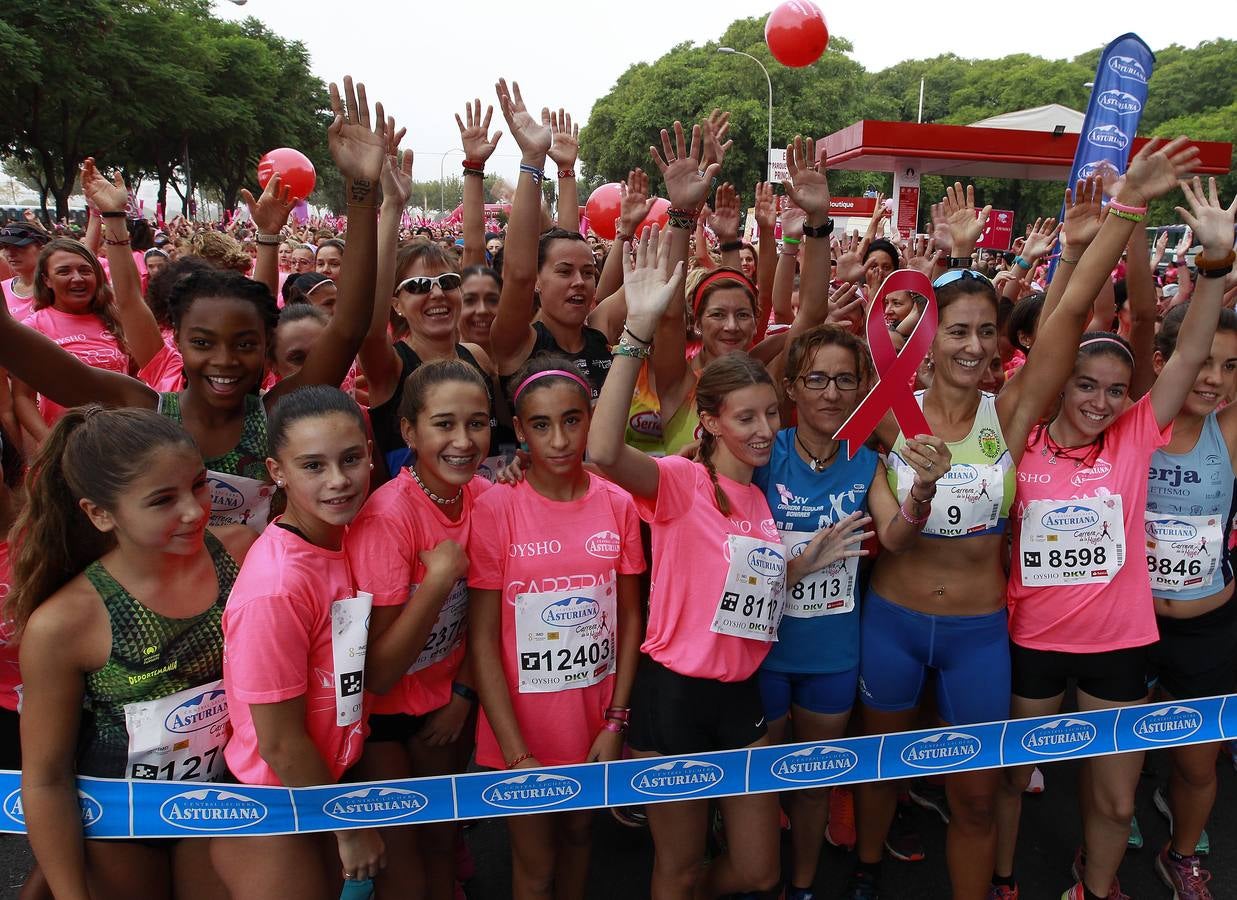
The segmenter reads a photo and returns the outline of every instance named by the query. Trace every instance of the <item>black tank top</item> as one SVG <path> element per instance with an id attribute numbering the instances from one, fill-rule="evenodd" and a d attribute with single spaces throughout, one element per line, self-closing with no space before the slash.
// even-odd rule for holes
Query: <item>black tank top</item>
<path id="1" fill-rule="evenodd" d="M 533 327 L 536 333 L 536 339 L 530 354 L 530 358 L 540 355 L 550 355 L 566 357 L 574 361 L 580 373 L 591 386 L 591 396 L 593 401 L 597 400 L 612 363 L 612 353 L 608 339 L 602 331 L 586 326 L 582 327 L 583 347 L 579 352 L 568 352 L 562 349 L 544 323 L 535 320 Z M 511 376 L 503 376 L 502 387 L 509 401 L 516 386 L 512 381 Z"/>

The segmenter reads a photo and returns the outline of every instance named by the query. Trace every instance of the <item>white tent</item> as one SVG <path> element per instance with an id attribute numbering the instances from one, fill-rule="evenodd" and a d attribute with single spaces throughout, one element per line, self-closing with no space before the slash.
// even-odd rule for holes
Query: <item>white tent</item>
<path id="1" fill-rule="evenodd" d="M 1043 106 L 1002 114 L 973 123 L 972 126 L 1027 131 L 1053 132 L 1058 126 L 1064 126 L 1064 133 L 1080 133 L 1085 117 L 1083 113 L 1058 104 L 1049 104 Z"/>

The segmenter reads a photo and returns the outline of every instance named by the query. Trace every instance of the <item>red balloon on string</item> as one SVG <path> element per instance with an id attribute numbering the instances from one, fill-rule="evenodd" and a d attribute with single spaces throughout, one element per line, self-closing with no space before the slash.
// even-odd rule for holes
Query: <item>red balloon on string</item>
<path id="1" fill-rule="evenodd" d="M 599 237 L 605 240 L 614 240 L 616 236 L 615 223 L 620 216 L 621 204 L 621 183 L 607 183 L 593 191 L 586 203 L 586 210 L 591 230 Z"/>
<path id="2" fill-rule="evenodd" d="M 826 48 L 829 36 L 823 13 L 811 0 L 788 0 L 773 10 L 765 25 L 765 38 L 771 53 L 778 61 L 789 67 L 802 67 L 810 65 L 818 60 Z"/>
<path id="3" fill-rule="evenodd" d="M 303 153 L 291 148 L 278 148 L 270 151 L 261 157 L 257 169 L 258 184 L 263 190 L 274 174 L 278 173 L 283 184 L 289 188 L 293 199 L 303 200 L 311 194 L 316 182 L 316 174 L 313 164 Z"/>
<path id="4" fill-rule="evenodd" d="M 663 233 L 668 223 L 668 213 L 670 206 L 670 202 L 664 198 L 656 198 L 648 214 L 640 226 L 642 231 L 645 226 L 650 227 L 656 224 Z"/>

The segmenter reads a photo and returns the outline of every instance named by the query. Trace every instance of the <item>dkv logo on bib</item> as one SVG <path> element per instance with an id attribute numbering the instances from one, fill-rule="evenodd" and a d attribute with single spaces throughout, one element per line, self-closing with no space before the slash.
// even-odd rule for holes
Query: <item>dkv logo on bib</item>
<path id="1" fill-rule="evenodd" d="M 184 734 L 198 731 L 216 724 L 228 721 L 228 707 L 225 692 L 222 688 L 206 691 L 184 702 L 169 713 L 165 719 L 164 726 L 166 730 L 173 733 Z"/>
<path id="2" fill-rule="evenodd" d="M 798 783 L 816 783 L 840 777 L 853 770 L 858 764 L 858 755 L 849 749 L 830 746 L 817 746 L 790 753 L 776 759 L 770 766 L 771 775 L 783 780 Z"/>
<path id="3" fill-rule="evenodd" d="M 335 795 L 323 803 L 322 810 L 326 815 L 342 821 L 360 823 L 388 823 L 414 817 L 428 806 L 428 797 L 415 791 L 393 788 L 383 788 L 373 787 Z"/>
<path id="4" fill-rule="evenodd" d="M 1042 516 L 1041 521 L 1044 527 L 1054 531 L 1076 532 L 1088 529 L 1099 523 L 1100 517 L 1098 513 L 1086 507 L 1071 505 L 1066 505 L 1050 510 Z"/>
<path id="5" fill-rule="evenodd" d="M 1188 706 L 1172 705 L 1147 714 L 1136 720 L 1133 726 L 1134 734 L 1141 739 L 1153 742 L 1167 742 L 1188 737 L 1200 730 L 1203 719 L 1202 714 L 1197 710 Z"/>
<path id="6" fill-rule="evenodd" d="M 83 827 L 88 827 L 100 821 L 103 816 L 103 809 L 101 804 L 93 797 L 83 791 L 78 790 L 78 799 Z M 24 808 L 20 789 L 12 792 L 3 800 L 2 807 L 4 813 L 10 820 L 25 827 Z"/>
<path id="7" fill-rule="evenodd" d="M 1028 731 L 1021 739 L 1021 746 L 1029 752 L 1045 756 L 1052 756 L 1069 754 L 1080 750 L 1091 744 L 1098 735 L 1095 726 L 1088 722 L 1072 718 L 1062 718 L 1038 726 Z"/>
<path id="8" fill-rule="evenodd" d="M 637 792 L 654 797 L 675 797 L 691 795 L 708 789 L 721 781 L 725 772 L 713 763 L 695 760 L 677 760 L 651 766 L 636 773 L 631 780 L 631 787 Z"/>
<path id="9" fill-rule="evenodd" d="M 160 806 L 159 815 L 167 823 L 178 827 L 197 831 L 212 832 L 235 830 L 255 825 L 267 817 L 268 811 L 265 805 L 246 796 L 215 788 L 210 788 L 183 792 L 171 797 Z"/>
<path id="10" fill-rule="evenodd" d="M 960 732 L 944 732 L 923 738 L 908 745 L 901 752 L 901 760 L 914 768 L 925 769 L 946 769 L 978 757 L 982 749 L 982 742 L 972 735 Z"/>
<path id="11" fill-rule="evenodd" d="M 481 797 L 484 802 L 495 807 L 514 810 L 527 810 L 551 807 L 568 801 L 581 794 L 582 786 L 575 778 L 550 774 L 530 774 L 509 778 L 498 782 L 485 789 Z"/>

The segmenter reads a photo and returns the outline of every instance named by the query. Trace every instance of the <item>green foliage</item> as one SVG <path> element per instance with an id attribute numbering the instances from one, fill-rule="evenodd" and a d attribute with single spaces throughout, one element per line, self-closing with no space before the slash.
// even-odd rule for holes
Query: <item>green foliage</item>
<path id="1" fill-rule="evenodd" d="M 660 144 L 657 133 L 677 120 L 698 123 L 714 106 L 732 111 L 731 136 L 735 142 L 721 177 L 734 182 L 750 202 L 753 183 L 764 178 L 768 120 L 768 87 L 757 65 L 744 57 L 717 51 L 724 45 L 756 56 L 768 69 L 774 93 L 773 145 L 784 147 L 795 134 L 824 136 L 861 119 L 916 121 L 921 77 L 924 81 L 923 121 L 963 125 L 998 114 L 1053 103 L 1084 110 L 1101 49 L 1067 60 L 1051 60 L 1020 53 L 993 60 L 968 60 L 954 54 L 904 62 L 871 74 L 846 54 L 852 47 L 843 37 L 832 36 L 828 50 L 816 64 L 798 70 L 774 62 L 763 40 L 763 19 L 749 18 L 733 22 L 715 42 L 679 44 L 655 62 L 632 65 L 595 105 L 581 136 L 581 158 L 589 184 L 620 180 L 636 165 L 649 172 L 655 191 L 662 187 L 648 152 L 649 143 Z M 1237 125 L 1237 41 L 1215 39 L 1189 49 L 1174 45 L 1158 52 L 1140 133 L 1162 135 L 1184 133 L 1201 140 L 1233 141 Z M 1018 229 L 1038 216 L 1058 215 L 1064 183 L 983 178 L 974 181 L 980 201 L 1017 211 Z M 871 186 L 888 192 L 892 181 L 890 174 L 835 171 L 829 177 L 835 195 L 854 195 Z M 921 223 L 926 222 L 929 203 L 944 195 L 945 179 L 929 175 L 922 180 Z M 1179 198 L 1169 197 L 1153 206 L 1153 222 L 1169 222 Z M 1226 197 L 1237 191 L 1237 174 L 1221 179 Z"/>

